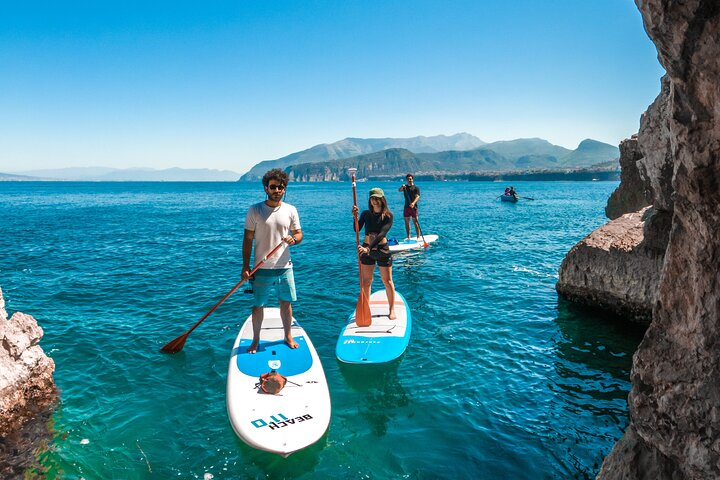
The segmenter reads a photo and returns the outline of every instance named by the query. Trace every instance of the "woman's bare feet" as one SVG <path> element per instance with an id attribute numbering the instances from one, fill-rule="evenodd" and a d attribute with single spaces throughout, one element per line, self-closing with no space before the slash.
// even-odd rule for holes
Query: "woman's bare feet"
<path id="1" fill-rule="evenodd" d="M 247 353 L 254 354 L 257 352 L 258 346 L 259 341 L 253 341 L 247 350 Z"/>
<path id="2" fill-rule="evenodd" d="M 388 315 L 389 319 L 393 320 L 397 318 L 397 317 L 394 310 L 391 310 Z"/>
<path id="3" fill-rule="evenodd" d="M 297 342 L 290 336 L 291 337 L 286 337 L 285 341 L 288 346 L 292 349 L 298 348 L 299 346 Z"/>

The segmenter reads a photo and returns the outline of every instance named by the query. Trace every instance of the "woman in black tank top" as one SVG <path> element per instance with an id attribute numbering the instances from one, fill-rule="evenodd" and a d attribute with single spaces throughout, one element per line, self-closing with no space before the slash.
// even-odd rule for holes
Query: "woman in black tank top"
<path id="1" fill-rule="evenodd" d="M 395 291 L 392 276 L 392 257 L 388 247 L 386 237 L 393 223 L 393 216 L 388 207 L 384 192 L 379 188 L 372 188 L 370 192 L 367 210 L 363 211 L 358 220 L 358 225 L 361 230 L 365 226 L 365 235 L 363 244 L 357 247 L 360 255 L 362 282 L 366 291 L 366 299 L 370 297 L 375 266 L 376 262 L 379 268 L 382 281 L 385 287 L 390 308 L 388 315 L 390 319 L 395 319 L 394 303 Z M 353 216 L 357 214 L 358 208 L 353 206 Z"/>

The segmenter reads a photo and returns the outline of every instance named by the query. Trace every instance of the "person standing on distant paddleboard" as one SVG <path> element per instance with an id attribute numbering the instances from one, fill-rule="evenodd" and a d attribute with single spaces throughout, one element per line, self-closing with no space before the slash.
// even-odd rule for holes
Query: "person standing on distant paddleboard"
<path id="1" fill-rule="evenodd" d="M 414 178 L 412 174 L 407 174 L 406 177 L 407 184 L 403 184 L 398 190 L 404 193 L 405 204 L 404 207 L 404 218 L 406 233 L 407 234 L 406 239 L 410 239 L 410 218 L 414 219 L 413 220 L 416 232 L 416 238 L 420 238 L 420 229 L 418 221 L 418 209 L 417 204 L 420 199 L 420 189 L 414 183 Z"/>
<path id="2" fill-rule="evenodd" d="M 244 226 L 244 235 L 242 251 L 243 261 L 242 272 L 243 278 L 249 278 L 251 269 L 250 257 L 253 240 L 255 241 L 253 264 L 257 263 L 283 241 L 286 245 L 266 261 L 255 273 L 252 280 L 254 297 L 252 314 L 253 330 L 253 341 L 246 351 L 253 354 L 257 351 L 263 319 L 263 307 L 267 304 L 272 289 L 279 300 L 286 344 L 291 348 L 299 347 L 291 335 L 292 313 L 292 302 L 296 301 L 296 292 L 289 246 L 300 244 L 303 238 L 298 213 L 295 207 L 282 201 L 289 181 L 288 174 L 279 169 L 271 169 L 263 176 L 262 181 L 267 197 L 265 201 L 252 205 L 247 213 Z"/>
<path id="3" fill-rule="evenodd" d="M 394 309 L 394 304 L 395 291 L 392 276 L 392 256 L 388 246 L 386 236 L 393 224 L 393 216 L 389 209 L 382 188 L 371 188 L 368 203 L 368 210 L 363 211 L 358 218 L 358 229 L 365 227 L 365 234 L 363 244 L 358 246 L 360 256 L 362 283 L 365 289 L 366 298 L 370 298 L 375 266 L 377 262 L 387 294 L 389 309 L 389 319 L 397 319 Z M 353 206 L 353 218 L 359 211 L 357 206 Z"/>

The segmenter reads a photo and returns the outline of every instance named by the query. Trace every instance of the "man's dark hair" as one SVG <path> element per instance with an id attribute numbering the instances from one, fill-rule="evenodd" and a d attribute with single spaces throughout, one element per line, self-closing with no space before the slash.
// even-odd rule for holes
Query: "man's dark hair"
<path id="1" fill-rule="evenodd" d="M 408 178 L 413 178 L 414 180 L 414 176 L 412 174 L 408 173 L 406 176 L 406 180 Z"/>
<path id="2" fill-rule="evenodd" d="M 287 186 L 289 182 L 289 178 L 288 174 L 284 171 L 278 168 L 275 168 L 270 170 L 265 173 L 262 179 L 263 186 L 266 187 L 268 186 L 270 180 L 275 180 L 279 182 L 284 186 Z"/>

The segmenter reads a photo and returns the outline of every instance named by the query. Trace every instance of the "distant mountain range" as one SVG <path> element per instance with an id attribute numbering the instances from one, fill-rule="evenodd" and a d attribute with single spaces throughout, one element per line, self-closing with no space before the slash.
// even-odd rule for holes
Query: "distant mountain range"
<path id="1" fill-rule="evenodd" d="M 472 135 L 465 133 L 461 133 L 450 136 L 441 135 L 428 137 L 422 136 L 407 138 L 377 138 L 373 139 L 347 138 L 334 143 L 317 145 L 308 149 L 288 155 L 279 159 L 262 161 L 241 177 L 241 181 L 252 181 L 259 180 L 266 171 L 273 168 L 279 168 L 284 169 L 290 166 L 309 163 L 329 162 L 377 152 L 388 149 L 397 148 L 405 149 L 415 153 L 432 153 L 453 150 L 460 151 L 476 149 L 486 144 L 483 141 Z"/>
<path id="2" fill-rule="evenodd" d="M 100 167 L 77 167 L 70 168 L 35 170 L 16 172 L 10 174 L 0 173 L 0 180 L 11 181 L 169 181 L 198 181 L 203 182 L 228 181 L 233 182 L 241 178 L 239 173 L 227 170 L 173 168 L 160 170 L 145 168 L 119 169 Z"/>
<path id="3" fill-rule="evenodd" d="M 102 167 L 86 167 L 19 171 L 0 173 L 0 181 L 239 181 L 257 181 L 270 168 L 283 168 L 294 181 L 343 181 L 348 179 L 347 168 L 358 168 L 358 179 L 393 177 L 403 176 L 407 172 L 437 178 L 454 176 L 547 171 L 560 172 L 597 166 L 601 169 L 619 170 L 619 151 L 617 147 L 590 139 L 583 140 L 574 151 L 538 138 L 520 139 L 487 143 L 465 132 L 450 136 L 441 135 L 428 137 L 363 139 L 349 138 L 330 144 L 323 144 L 273 160 L 260 162 L 244 175 L 228 170 L 170 168 L 162 170 L 146 168 L 119 169 Z"/>
<path id="4" fill-rule="evenodd" d="M 386 177 L 401 176 L 408 172 L 418 175 L 433 175 L 535 171 L 559 171 L 586 168 L 602 164 L 604 169 L 613 164 L 619 169 L 619 151 L 617 147 L 590 139 L 583 140 L 574 151 L 552 144 L 545 140 L 537 138 L 486 143 L 467 134 L 458 134 L 463 136 L 463 145 L 469 147 L 480 143 L 481 147 L 430 152 L 415 152 L 408 148 L 387 148 L 370 153 L 324 161 L 325 154 L 313 156 L 313 152 L 327 151 L 319 146 L 273 161 L 280 163 L 262 162 L 241 177 L 241 181 L 258 179 L 271 165 L 284 168 L 294 181 L 343 181 L 348 179 L 347 170 L 350 166 L 358 169 L 357 178 Z M 284 163 L 302 158 L 303 162 L 281 167 Z M 403 141 L 437 137 L 417 137 L 413 139 L 396 139 Z M 365 146 L 377 144 L 376 140 L 370 140 Z M 361 139 L 353 139 L 353 144 L 362 144 Z M 386 145 L 393 143 L 392 139 L 383 139 Z M 444 139 L 453 139 L 459 136 L 451 136 Z"/>

